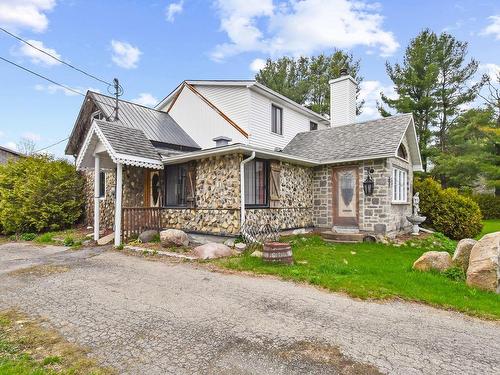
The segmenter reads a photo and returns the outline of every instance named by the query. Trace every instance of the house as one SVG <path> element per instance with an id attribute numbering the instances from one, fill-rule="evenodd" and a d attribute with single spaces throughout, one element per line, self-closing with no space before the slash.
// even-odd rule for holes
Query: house
<path id="1" fill-rule="evenodd" d="M 392 235 L 411 227 L 405 216 L 411 215 L 412 177 L 414 171 L 423 170 L 412 115 L 405 114 L 356 124 L 356 81 L 346 74 L 330 82 L 331 113 L 329 118 L 314 112 L 254 81 L 184 81 L 153 109 L 121 100 L 116 108 L 114 99 L 95 92 L 87 93 L 68 143 L 66 153 L 75 156 L 77 168 L 86 174 L 87 221 L 94 226 L 94 237 L 99 238 L 99 228 L 115 229 L 115 245 L 120 243 L 122 233 L 150 227 L 173 227 L 187 231 L 233 236 L 239 234 L 243 223 L 271 224 L 282 229 L 310 227 Z"/>
<path id="2" fill-rule="evenodd" d="M 0 146 L 0 164 L 5 164 L 11 159 L 17 159 L 22 156 L 22 154 L 16 151 Z"/>

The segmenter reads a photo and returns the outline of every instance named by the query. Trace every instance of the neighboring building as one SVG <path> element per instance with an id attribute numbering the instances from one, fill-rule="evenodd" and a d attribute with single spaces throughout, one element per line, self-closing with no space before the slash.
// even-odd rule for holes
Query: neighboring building
<path id="1" fill-rule="evenodd" d="M 411 213 L 412 179 L 414 171 L 423 169 L 413 119 L 409 114 L 355 124 L 356 108 L 356 82 L 346 75 L 331 81 L 331 121 L 254 81 L 184 81 L 154 109 L 123 101 L 119 102 L 118 120 L 114 119 L 114 98 L 88 91 L 65 152 L 75 156 L 78 170 L 87 170 L 87 221 L 99 223 L 94 236 L 98 237 L 98 228 L 118 228 L 114 243 L 119 243 L 122 228 L 126 231 L 158 226 L 179 228 L 187 231 L 227 235 L 239 235 L 241 224 L 247 220 L 263 224 L 270 223 L 282 229 L 311 227 L 392 235 L 411 227 L 405 217 Z M 362 184 L 371 178 L 374 184 L 373 194 L 366 195 Z"/>
<path id="2" fill-rule="evenodd" d="M 17 159 L 22 156 L 22 154 L 16 151 L 0 146 L 0 164 L 5 164 L 11 159 Z"/>

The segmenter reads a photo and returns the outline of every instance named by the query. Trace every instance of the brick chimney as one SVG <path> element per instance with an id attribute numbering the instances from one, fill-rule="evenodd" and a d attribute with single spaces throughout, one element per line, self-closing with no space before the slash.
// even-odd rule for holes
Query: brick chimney
<path id="1" fill-rule="evenodd" d="M 348 74 L 347 69 L 342 68 L 340 78 L 329 80 L 330 88 L 330 115 L 331 127 L 340 126 L 356 122 L 356 94 L 357 84 L 353 77 Z"/>

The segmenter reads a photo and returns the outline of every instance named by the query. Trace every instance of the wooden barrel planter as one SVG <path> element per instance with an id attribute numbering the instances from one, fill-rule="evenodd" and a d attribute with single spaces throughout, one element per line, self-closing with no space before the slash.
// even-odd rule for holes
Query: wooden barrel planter
<path id="1" fill-rule="evenodd" d="M 268 242 L 264 244 L 263 249 L 262 259 L 266 262 L 275 263 L 292 264 L 293 262 L 291 245 L 288 243 L 272 242 Z"/>

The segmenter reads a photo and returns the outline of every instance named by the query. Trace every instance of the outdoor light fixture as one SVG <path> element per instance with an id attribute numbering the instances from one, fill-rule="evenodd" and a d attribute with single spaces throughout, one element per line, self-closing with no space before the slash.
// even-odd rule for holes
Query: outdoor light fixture
<path id="1" fill-rule="evenodd" d="M 374 189 L 374 183 L 373 179 L 371 175 L 374 171 L 374 169 L 372 168 L 367 168 L 367 177 L 365 181 L 363 183 L 363 188 L 365 196 L 369 196 L 373 195 Z"/>

